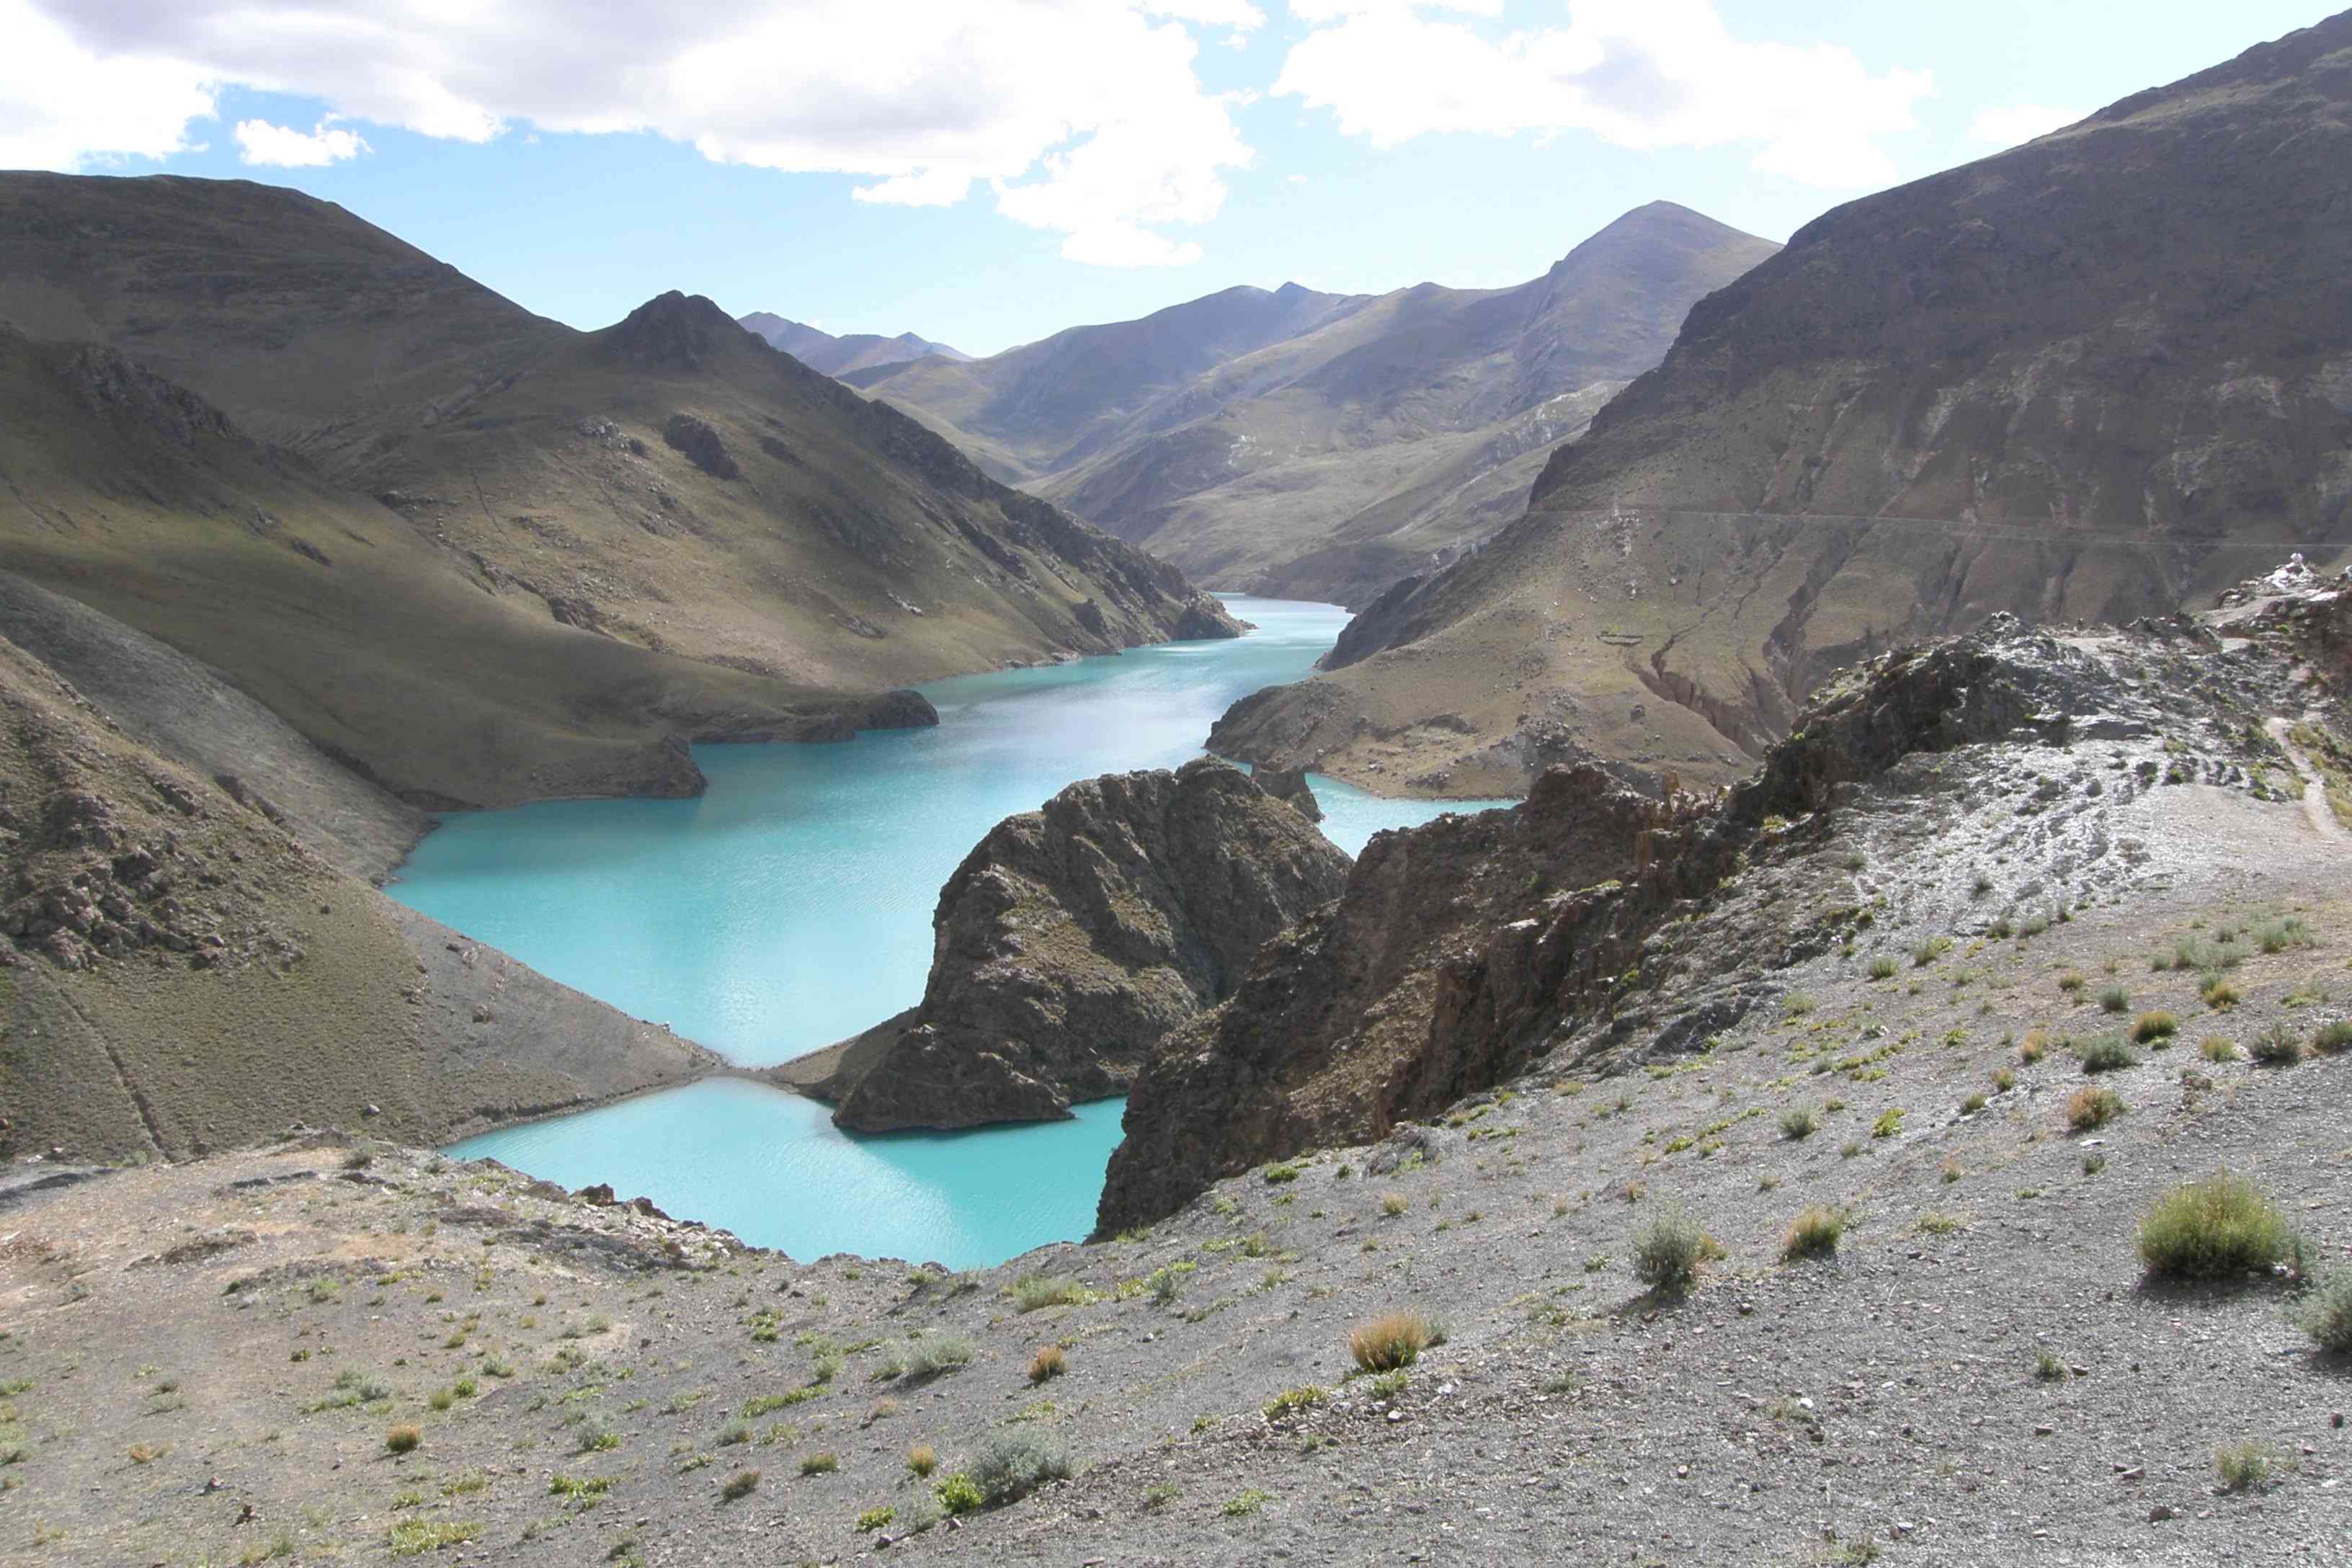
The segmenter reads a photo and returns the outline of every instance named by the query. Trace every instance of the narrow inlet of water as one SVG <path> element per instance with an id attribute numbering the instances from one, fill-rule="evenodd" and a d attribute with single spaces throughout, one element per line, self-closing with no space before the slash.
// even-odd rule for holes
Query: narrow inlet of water
<path id="1" fill-rule="evenodd" d="M 1213 720 L 1242 695 L 1306 675 L 1348 619 L 1337 606 L 1233 597 L 1229 607 L 1257 628 L 1242 639 L 1167 645 L 1057 666 L 946 679 L 922 687 L 941 715 L 936 729 L 871 733 L 837 745 L 700 746 L 695 754 L 710 784 L 699 799 L 563 802 L 445 816 L 387 890 L 412 906 L 631 1015 L 662 1022 L 745 1066 L 771 1065 L 842 1039 L 919 1000 L 931 952 L 930 917 L 940 885 L 975 842 L 1005 816 L 1034 808 L 1068 783 L 1102 773 L 1175 765 L 1196 755 Z M 600 1181 L 803 1259 L 839 1250 L 974 1267 L 1087 1231 L 1123 1101 L 1088 1105 L 1070 1122 L 861 1139 L 834 1130 L 824 1106 L 758 1084 L 712 1081 L 473 1139 L 453 1148 L 574 1186 Z M 1383 799 L 1317 777 L 1328 836 L 1353 855 L 1375 831 L 1476 805 Z"/>

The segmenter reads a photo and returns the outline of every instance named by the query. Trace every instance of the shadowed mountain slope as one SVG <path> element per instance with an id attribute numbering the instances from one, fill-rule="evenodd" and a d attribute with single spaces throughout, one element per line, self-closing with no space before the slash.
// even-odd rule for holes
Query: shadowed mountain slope
<path id="1" fill-rule="evenodd" d="M 605 331 L 583 334 L 536 317 L 329 203 L 243 182 L 0 175 L 0 322 L 9 324 L 0 529 L 14 566 L 217 666 L 321 743 L 358 758 L 416 798 L 490 804 L 540 795 L 690 789 L 696 780 L 667 737 L 839 736 L 864 723 L 927 721 L 918 700 L 876 704 L 876 689 L 929 677 L 1188 636 L 1232 635 L 1233 623 L 1171 568 L 985 477 L 941 440 L 767 346 L 705 300 L 666 294 Z M 588 764 L 570 753 L 619 738 L 637 761 Z M 501 710 L 468 741 L 448 736 L 457 714 Z"/>
<path id="2" fill-rule="evenodd" d="M 1776 247 L 1664 201 L 1630 212 L 1578 247 L 1544 276 L 1514 288 L 1470 291 L 1425 283 L 1374 298 L 1337 300 L 1297 291 L 1291 313 L 1272 312 L 1284 295 L 1245 297 L 1268 310 L 1259 326 L 1298 324 L 1269 342 L 1231 353 L 1144 401 L 1152 375 L 1112 392 L 1080 436 L 1061 396 L 1002 396 L 973 405 L 971 389 L 1030 374 L 1026 350 L 951 372 L 920 364 L 855 378 L 856 383 L 1013 459 L 1014 477 L 1122 537 L 1144 543 L 1207 582 L 1271 594 L 1363 603 L 1397 577 L 1426 568 L 1515 518 L 1549 448 L 1575 435 L 1623 381 L 1657 363 L 1693 301 L 1772 254 Z M 1235 290 L 1117 328 L 1079 328 L 1056 339 L 1131 349 L 1146 326 L 1153 342 L 1197 319 L 1224 323 L 1209 307 L 1234 303 Z"/>
<path id="3" fill-rule="evenodd" d="M 1543 763 L 1587 754 L 1712 781 L 1745 769 L 1827 672 L 1899 638 L 1971 626 L 1999 609 L 2043 619 L 2126 619 L 2208 594 L 2295 548 L 2329 559 L 2346 550 L 2352 471 L 2352 16 L 2340 16 L 2005 153 L 1838 208 L 1804 228 L 1783 252 L 1694 308 L 1672 353 L 1548 463 L 1525 516 L 1475 556 L 1390 591 L 1350 626 L 1320 678 L 1242 705 L 1221 725 L 1217 745 L 1234 754 L 1445 795 L 1518 787 Z"/>

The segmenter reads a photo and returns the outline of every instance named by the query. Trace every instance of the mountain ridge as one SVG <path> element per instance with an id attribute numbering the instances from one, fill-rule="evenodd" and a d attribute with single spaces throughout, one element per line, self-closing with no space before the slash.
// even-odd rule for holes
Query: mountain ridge
<path id="1" fill-rule="evenodd" d="M 838 376 L 857 371 L 878 368 L 936 355 L 952 362 L 967 362 L 974 356 L 909 331 L 892 336 L 867 333 L 835 334 L 769 311 L 756 310 L 737 318 L 738 323 L 770 344 L 824 374 Z"/>

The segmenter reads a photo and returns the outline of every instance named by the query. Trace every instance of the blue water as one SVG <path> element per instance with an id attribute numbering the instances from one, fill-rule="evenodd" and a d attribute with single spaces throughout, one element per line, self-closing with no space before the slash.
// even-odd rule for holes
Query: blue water
<path id="1" fill-rule="evenodd" d="M 777 1063 L 849 1036 L 919 1000 L 931 952 L 929 921 L 939 887 L 976 841 L 1006 815 L 1034 808 L 1069 782 L 1108 772 L 1174 765 L 1196 755 L 1213 721 L 1242 695 L 1306 675 L 1348 618 L 1334 606 L 1234 597 L 1230 607 L 1258 628 L 1240 640 L 1169 645 L 1069 664 L 941 680 L 922 687 L 941 715 L 936 729 L 872 733 L 841 744 L 697 747 L 710 788 L 695 801 L 567 801 L 444 817 L 388 890 L 414 907 L 633 1015 L 663 1022 L 746 1066 Z M 1119 1101 L 1088 1107 L 1075 1121 L 954 1134 L 855 1139 L 833 1129 L 823 1107 L 758 1085 L 714 1082 L 467 1141 L 453 1152 L 493 1158 L 572 1185 L 600 1180 L 801 1258 L 844 1250 L 974 1266 L 1090 1229 L 1103 1164 L 1118 1136 Z M 1388 800 L 1317 776 L 1327 835 L 1353 855 L 1377 829 L 1419 823 L 1462 805 Z"/>

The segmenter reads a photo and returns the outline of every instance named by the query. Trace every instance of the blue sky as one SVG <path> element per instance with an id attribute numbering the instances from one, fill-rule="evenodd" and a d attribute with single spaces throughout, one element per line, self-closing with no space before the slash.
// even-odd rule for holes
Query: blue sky
<path id="1" fill-rule="evenodd" d="M 2322 17 L 2315 5 L 1978 1 L 1963 7 L 1734 0 L 798 0 L 771 5 L 530 0 L 454 6 L 440 0 L 0 0 L 0 35 L 19 43 L 0 64 L 0 165 L 257 178 L 333 199 L 547 316 L 593 328 L 670 287 L 711 295 L 733 313 L 769 309 L 840 331 L 908 330 L 985 353 L 1079 322 L 1129 317 L 1239 282 L 1373 292 L 1423 280 L 1490 287 L 1528 279 L 1622 210 L 1665 197 L 1776 240 L 1837 202 L 1949 166 Z"/>

